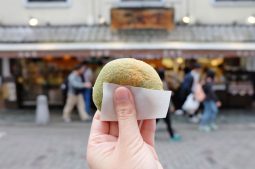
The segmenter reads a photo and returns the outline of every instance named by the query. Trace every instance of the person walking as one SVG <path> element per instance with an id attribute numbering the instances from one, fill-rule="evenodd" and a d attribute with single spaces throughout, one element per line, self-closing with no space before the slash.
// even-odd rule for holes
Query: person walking
<path id="1" fill-rule="evenodd" d="M 72 72 L 68 77 L 68 91 L 66 104 L 65 104 L 63 112 L 63 118 L 65 122 L 71 122 L 71 112 L 75 106 L 77 106 L 80 117 L 82 121 L 90 119 L 87 113 L 85 111 L 85 106 L 83 97 L 82 92 L 84 88 L 91 88 L 91 84 L 89 83 L 83 83 L 82 80 L 81 76 L 82 76 L 85 70 L 85 68 L 83 64 L 78 64 Z"/>
<path id="2" fill-rule="evenodd" d="M 166 118 L 163 119 L 167 127 L 167 130 L 170 136 L 170 139 L 173 141 L 179 141 L 181 140 L 181 136 L 175 132 L 173 128 L 172 129 L 171 116 L 171 109 L 175 109 L 173 108 L 173 104 L 170 103 L 170 104 L 167 114 Z M 163 85 L 163 89 L 165 90 L 169 90 L 169 88 L 165 80 L 165 73 L 163 69 L 158 71 L 159 76 L 162 81 Z M 156 121 L 158 124 L 159 119 L 157 119 Z"/>
<path id="3" fill-rule="evenodd" d="M 191 93 L 195 94 L 198 84 L 199 86 L 200 73 L 201 69 L 201 65 L 197 63 L 194 63 L 190 72 L 186 74 L 183 81 L 177 94 L 179 99 L 179 101 L 177 105 L 176 106 L 176 114 L 183 114 L 182 106 L 183 106 L 186 100 Z M 198 122 L 199 119 L 193 114 L 194 112 L 193 113 L 189 113 L 189 117 L 192 122 Z"/>
<path id="4" fill-rule="evenodd" d="M 93 74 L 92 69 L 89 67 L 88 62 L 83 62 L 84 65 L 86 69 L 85 70 L 83 74 L 83 78 L 85 82 L 89 84 L 90 82 L 91 86 L 92 87 L 88 87 L 84 89 L 83 94 L 84 99 L 85 103 L 85 110 L 88 114 L 89 116 L 93 116 L 91 109 L 91 104 L 92 92 L 92 88 Z"/>
<path id="5" fill-rule="evenodd" d="M 215 130 L 219 127 L 215 123 L 218 112 L 218 107 L 222 106 L 221 105 L 221 103 L 217 97 L 213 89 L 214 77 L 215 75 L 213 71 L 209 70 L 208 70 L 206 74 L 205 84 L 203 85 L 203 89 L 206 96 L 206 97 L 203 103 L 204 107 L 204 110 L 201 119 L 199 128 L 201 131 L 210 132 L 211 130 Z"/>

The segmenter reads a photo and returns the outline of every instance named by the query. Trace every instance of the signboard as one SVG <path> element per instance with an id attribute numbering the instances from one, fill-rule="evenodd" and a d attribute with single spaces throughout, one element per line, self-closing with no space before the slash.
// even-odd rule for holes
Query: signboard
<path id="1" fill-rule="evenodd" d="M 174 12 L 172 8 L 114 8 L 112 9 L 111 10 L 111 26 L 112 30 L 127 29 L 159 29 L 172 30 L 174 27 L 174 20 L 173 22 L 174 16 Z"/>

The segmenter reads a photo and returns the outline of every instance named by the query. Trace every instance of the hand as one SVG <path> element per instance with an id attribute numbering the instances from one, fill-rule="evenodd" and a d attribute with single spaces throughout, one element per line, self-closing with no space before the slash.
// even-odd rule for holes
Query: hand
<path id="1" fill-rule="evenodd" d="M 136 111 L 135 107 L 134 100 L 131 93 L 126 87 L 120 87 L 115 90 L 114 99 L 115 111 L 117 114 L 118 122 L 110 122 L 100 121 L 100 113 L 98 110 L 96 113 L 93 120 L 88 144 L 87 153 L 87 159 L 90 169 L 163 169 L 159 161 L 156 153 L 154 147 L 154 138 L 155 134 L 156 124 L 155 120 L 143 120 L 140 130 L 138 124 L 136 117 Z"/>
<path id="2" fill-rule="evenodd" d="M 216 102 L 217 107 L 221 107 L 222 103 L 219 101 Z"/>
<path id="3" fill-rule="evenodd" d="M 85 88 L 91 88 L 92 86 L 93 85 L 89 82 L 85 82 L 84 85 Z"/>

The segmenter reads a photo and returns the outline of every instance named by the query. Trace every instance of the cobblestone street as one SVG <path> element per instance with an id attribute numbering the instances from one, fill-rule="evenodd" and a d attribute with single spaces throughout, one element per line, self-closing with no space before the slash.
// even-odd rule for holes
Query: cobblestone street
<path id="1" fill-rule="evenodd" d="M 162 163 L 165 169 L 254 169 L 255 163 L 253 159 L 255 154 L 255 114 L 253 112 L 243 115 L 227 113 L 219 117 L 220 130 L 210 133 L 202 133 L 197 130 L 197 125 L 188 123 L 181 117 L 174 117 L 174 126 L 183 137 L 183 141 L 176 143 L 170 141 L 164 125 L 163 120 L 159 123 L 156 136 L 156 148 Z M 9 115 L 6 113 L 0 113 L 0 169 L 87 169 L 85 153 L 90 126 L 91 122 L 83 123 L 78 121 L 68 124 L 63 123 L 60 118 L 61 116 L 58 114 L 53 117 L 51 123 L 47 126 L 36 126 L 33 120 L 33 114 L 29 113 L 22 116 L 21 114 Z"/>

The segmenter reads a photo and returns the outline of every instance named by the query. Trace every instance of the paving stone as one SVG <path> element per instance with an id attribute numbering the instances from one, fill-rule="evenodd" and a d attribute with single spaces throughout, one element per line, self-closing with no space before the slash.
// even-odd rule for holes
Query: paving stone
<path id="1" fill-rule="evenodd" d="M 61 116 L 57 113 L 52 119 L 54 120 L 47 126 L 36 126 L 33 120 L 33 114 L 26 113 L 26 117 L 18 118 L 22 115 L 12 114 L 14 115 L 0 115 L 0 118 L 6 121 L 0 120 L 0 169 L 88 169 L 86 162 L 86 148 L 91 122 L 84 123 L 77 121 L 68 124 L 61 122 Z M 221 121 L 219 116 L 219 130 L 211 133 L 204 133 L 197 130 L 197 125 L 188 123 L 184 120 L 178 120 L 179 116 L 174 122 L 174 126 L 184 139 L 180 142 L 171 142 L 170 140 L 163 121 L 160 121 L 157 127 L 156 140 L 156 149 L 159 155 L 160 160 L 165 169 L 254 169 L 255 163 L 254 157 L 255 155 L 255 132 L 254 130 L 255 122 L 253 114 L 248 114 L 238 115 L 236 120 L 235 115 L 224 115 L 227 121 Z"/>

